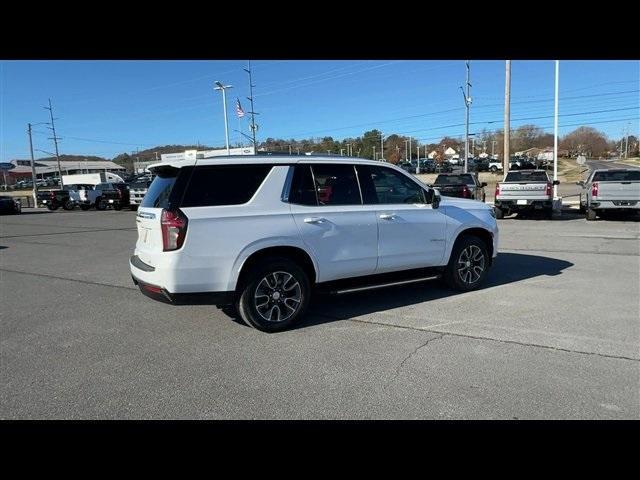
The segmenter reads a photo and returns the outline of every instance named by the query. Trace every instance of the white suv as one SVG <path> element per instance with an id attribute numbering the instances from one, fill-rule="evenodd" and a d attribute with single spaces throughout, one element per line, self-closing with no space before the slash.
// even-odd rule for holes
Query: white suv
<path id="1" fill-rule="evenodd" d="M 445 197 L 401 169 L 390 164 L 344 157 L 277 156 L 243 156 L 158 163 L 149 167 L 156 175 L 137 213 L 138 239 L 130 264 L 133 280 L 147 296 L 174 303 L 186 303 L 201 299 L 219 306 L 234 305 L 239 315 L 247 324 L 264 331 L 278 331 L 288 327 L 303 315 L 313 291 L 321 290 L 339 293 L 442 277 L 450 287 L 464 291 L 475 289 L 482 283 L 497 253 L 498 231 L 493 209 L 482 202 Z"/>

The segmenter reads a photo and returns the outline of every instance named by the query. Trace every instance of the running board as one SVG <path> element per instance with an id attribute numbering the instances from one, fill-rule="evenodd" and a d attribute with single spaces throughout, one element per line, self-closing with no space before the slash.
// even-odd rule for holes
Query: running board
<path id="1" fill-rule="evenodd" d="M 329 292 L 331 294 L 339 295 L 343 294 L 376 289 L 406 284 L 421 282 L 441 278 L 441 275 L 434 275 L 420 278 L 405 280 L 386 283 L 380 284 L 369 285 L 360 287 L 350 288 L 338 290 L 334 290 Z"/>

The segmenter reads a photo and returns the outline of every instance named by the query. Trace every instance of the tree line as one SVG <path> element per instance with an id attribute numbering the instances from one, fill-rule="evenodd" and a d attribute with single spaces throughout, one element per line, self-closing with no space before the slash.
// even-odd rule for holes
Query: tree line
<path id="1" fill-rule="evenodd" d="M 297 154 L 307 153 L 341 155 L 351 154 L 360 158 L 380 159 L 382 132 L 376 129 L 364 132 L 361 136 L 350 137 L 339 140 L 330 136 L 296 139 L 268 138 L 258 144 L 258 149 L 267 151 Z M 559 155 L 574 158 L 579 155 L 590 157 L 599 157 L 618 156 L 626 150 L 626 138 L 611 140 L 602 132 L 590 126 L 582 126 L 559 138 Z M 384 137 L 384 160 L 393 163 L 397 163 L 409 157 L 408 150 L 412 159 L 423 158 L 434 150 L 436 160 L 444 160 L 444 152 L 451 147 L 464 158 L 464 138 L 445 136 L 436 142 L 425 143 L 401 134 L 391 134 Z M 510 136 L 510 155 L 532 148 L 543 148 L 553 147 L 554 136 L 536 125 L 528 124 L 513 129 Z M 111 160 L 131 170 L 135 160 L 148 161 L 159 159 L 161 154 L 181 152 L 192 149 L 201 150 L 223 148 L 225 146 L 187 145 L 164 145 L 136 152 L 119 154 Z M 500 129 L 493 131 L 484 129 L 470 138 L 469 145 L 470 154 L 477 155 L 481 153 L 494 154 L 501 158 L 503 154 L 504 131 Z M 630 157 L 640 156 L 638 137 L 628 136 L 628 151 Z"/>

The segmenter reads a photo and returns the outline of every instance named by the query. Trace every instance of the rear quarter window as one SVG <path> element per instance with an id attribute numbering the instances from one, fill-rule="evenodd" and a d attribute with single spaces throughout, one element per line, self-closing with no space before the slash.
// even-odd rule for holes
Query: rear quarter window
<path id="1" fill-rule="evenodd" d="M 178 169 L 168 169 L 162 172 L 159 172 L 150 185 L 147 192 L 142 201 L 141 207 L 152 208 L 170 208 L 170 199 L 173 188 L 178 176 Z"/>
<path id="2" fill-rule="evenodd" d="M 237 205 L 247 203 L 253 196 L 264 181 L 267 175 L 272 170 L 272 165 L 207 165 L 194 168 L 181 203 L 181 207 L 221 206 L 228 205 Z"/>

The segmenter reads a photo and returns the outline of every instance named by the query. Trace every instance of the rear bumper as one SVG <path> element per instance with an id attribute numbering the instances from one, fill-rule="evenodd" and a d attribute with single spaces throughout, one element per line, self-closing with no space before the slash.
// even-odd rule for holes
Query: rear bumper
<path id="1" fill-rule="evenodd" d="M 493 202 L 495 206 L 504 210 L 509 210 L 514 211 L 534 209 L 553 209 L 553 200 L 551 199 L 536 200 L 532 199 L 521 199 L 527 202 L 525 203 L 518 204 L 518 199 L 508 200 L 501 199 L 497 199 Z"/>
<path id="2" fill-rule="evenodd" d="M 141 292 L 148 297 L 161 302 L 176 305 L 229 305 L 234 303 L 235 299 L 235 292 L 208 292 L 186 293 L 170 293 L 163 287 L 144 282 L 132 275 L 132 280 L 135 285 L 139 287 Z"/>
<path id="3" fill-rule="evenodd" d="M 640 209 L 640 201 L 634 200 L 592 200 L 589 205 L 591 209 L 598 210 L 610 209 L 623 210 L 636 210 Z"/>

